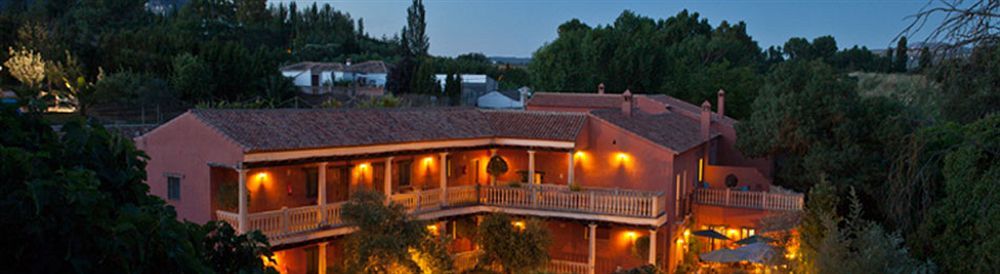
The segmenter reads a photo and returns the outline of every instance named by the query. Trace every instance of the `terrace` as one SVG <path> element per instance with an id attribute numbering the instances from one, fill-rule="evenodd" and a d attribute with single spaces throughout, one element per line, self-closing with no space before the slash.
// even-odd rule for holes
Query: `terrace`
<path id="1" fill-rule="evenodd" d="M 403 205 L 408 212 L 421 219 L 432 219 L 444 217 L 487 212 L 502 211 L 512 214 L 600 221 L 609 221 L 640 225 L 657 225 L 665 220 L 665 209 L 663 205 L 666 198 L 663 193 L 629 190 L 591 188 L 571 189 L 565 186 L 552 185 L 499 186 L 481 185 L 447 187 L 444 193 L 439 189 L 391 195 L 391 201 Z M 216 211 L 217 219 L 227 222 L 243 231 L 260 230 L 276 245 L 323 237 L 346 234 L 351 232 L 341 218 L 341 207 L 346 201 L 328 204 L 296 207 L 252 213 L 247 216 L 246 227 L 239 227 L 239 213 L 221 210 Z"/>

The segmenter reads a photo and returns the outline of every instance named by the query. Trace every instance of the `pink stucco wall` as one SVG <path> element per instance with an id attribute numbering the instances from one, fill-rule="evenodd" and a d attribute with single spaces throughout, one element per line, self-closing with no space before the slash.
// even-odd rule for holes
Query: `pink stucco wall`
<path id="1" fill-rule="evenodd" d="M 196 222 L 207 222 L 213 218 L 211 211 L 212 205 L 209 163 L 216 163 L 234 165 L 242 159 L 242 149 L 234 143 L 224 138 L 213 129 L 200 122 L 188 112 L 172 120 L 135 140 L 137 147 L 145 151 L 150 157 L 147 167 L 147 182 L 150 186 L 151 193 L 162 198 L 175 207 L 179 218 Z M 176 175 L 181 177 L 180 190 L 180 200 L 167 200 L 167 175 Z"/>

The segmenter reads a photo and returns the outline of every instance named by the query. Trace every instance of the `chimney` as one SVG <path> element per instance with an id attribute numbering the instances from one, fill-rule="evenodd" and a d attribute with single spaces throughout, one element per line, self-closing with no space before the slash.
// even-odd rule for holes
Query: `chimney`
<path id="1" fill-rule="evenodd" d="M 623 96 L 623 100 L 621 106 L 621 110 L 624 115 L 628 117 L 632 117 L 632 110 L 633 98 L 632 93 L 628 90 L 627 90 L 621 95 Z"/>
<path id="2" fill-rule="evenodd" d="M 720 89 L 717 94 L 717 111 L 720 117 L 725 117 L 725 91 L 721 89 Z"/>
<path id="3" fill-rule="evenodd" d="M 598 86 L 598 94 L 604 94 L 605 92 L 605 87 L 604 83 L 600 83 Z"/>
<path id="4" fill-rule="evenodd" d="M 702 103 L 701 109 L 701 114 L 700 118 L 701 128 L 701 136 L 704 141 L 708 141 L 710 135 L 711 113 L 711 104 L 707 100 Z"/>

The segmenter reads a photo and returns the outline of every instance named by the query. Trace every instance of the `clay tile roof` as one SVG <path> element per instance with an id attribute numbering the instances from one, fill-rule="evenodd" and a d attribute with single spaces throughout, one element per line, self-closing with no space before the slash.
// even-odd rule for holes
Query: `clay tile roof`
<path id="1" fill-rule="evenodd" d="M 401 109 L 351 109 L 335 110 L 313 109 L 234 110 L 220 109 L 193 109 L 190 113 L 228 138 L 243 146 L 245 152 L 275 151 L 384 144 L 426 141 L 480 138 L 500 136 L 552 140 L 573 141 L 583 125 L 584 116 L 544 113 L 520 114 L 516 113 L 486 112 L 470 108 L 405 108 Z M 534 123 L 548 126 L 540 130 L 518 123 Z M 562 124 L 557 127 L 551 124 Z"/>
<path id="2" fill-rule="evenodd" d="M 700 123 L 695 120 L 676 113 L 667 112 L 660 114 L 647 114 L 634 111 L 632 116 L 626 116 L 619 110 L 594 110 L 589 112 L 594 116 L 633 133 L 643 138 L 670 149 L 677 153 L 682 153 L 703 143 L 700 134 Z M 712 131 L 713 138 L 720 134 L 716 131 Z"/>
<path id="3" fill-rule="evenodd" d="M 359 63 L 348 66 L 348 70 L 355 72 L 366 73 L 388 73 L 388 68 L 383 61 L 367 61 L 365 62 Z"/>
<path id="4" fill-rule="evenodd" d="M 344 69 L 342 64 L 338 63 L 311 62 L 298 62 L 300 63 L 291 64 L 280 68 L 280 70 L 285 71 L 293 70 L 297 71 L 302 70 L 309 70 L 332 71 L 341 71 Z"/>
<path id="5" fill-rule="evenodd" d="M 586 115 L 579 113 L 553 112 L 525 111 L 507 110 L 480 110 L 490 122 L 495 137 L 503 137 L 537 139 L 567 141 L 574 141 L 583 127 L 586 120 Z"/>
<path id="6" fill-rule="evenodd" d="M 533 106 L 564 107 L 589 108 L 619 108 L 623 99 L 621 94 L 598 94 L 576 93 L 565 93 L 537 92 L 532 97 L 527 104 Z"/>

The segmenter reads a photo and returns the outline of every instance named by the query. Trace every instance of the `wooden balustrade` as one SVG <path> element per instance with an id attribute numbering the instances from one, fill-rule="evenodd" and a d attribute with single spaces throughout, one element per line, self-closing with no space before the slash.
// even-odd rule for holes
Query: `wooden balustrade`
<path id="1" fill-rule="evenodd" d="M 516 187 L 482 186 L 482 203 L 489 205 L 564 211 L 639 217 L 656 217 L 663 212 L 663 194 L 648 192 L 628 190 L 600 189 L 583 189 L 575 191 L 565 187 L 538 187 L 532 186 Z"/>
<path id="2" fill-rule="evenodd" d="M 546 273 L 563 274 L 584 274 L 589 273 L 590 267 L 587 262 L 576 262 L 555 260 L 551 260 L 546 266 Z"/>
<path id="3" fill-rule="evenodd" d="M 697 189 L 694 193 L 694 202 L 701 204 L 754 209 L 769 210 L 802 210 L 804 202 L 804 194 L 794 194 L 774 193 L 755 191 L 736 191 L 728 189 L 703 189 Z"/>
<path id="4" fill-rule="evenodd" d="M 445 190 L 445 204 L 441 199 L 441 188 L 393 195 L 391 201 L 402 205 L 411 213 L 423 213 L 448 207 L 482 205 L 516 208 L 623 216 L 645 218 L 656 218 L 664 212 L 664 193 L 658 193 L 628 190 L 586 188 L 578 190 L 572 190 L 564 186 L 525 186 L 517 187 L 483 186 L 472 185 L 451 187 Z M 344 202 L 319 206 L 315 205 L 251 213 L 247 216 L 248 231 L 259 230 L 274 241 L 292 235 L 332 227 L 342 226 L 341 209 Z M 229 223 L 235 227 L 238 222 L 238 214 L 220 210 L 216 212 L 218 219 Z"/>
<path id="5" fill-rule="evenodd" d="M 447 205 L 452 206 L 456 206 L 474 204 L 479 200 L 479 191 L 478 186 L 474 185 L 465 186 L 449 187 L 446 196 L 447 200 Z"/>

